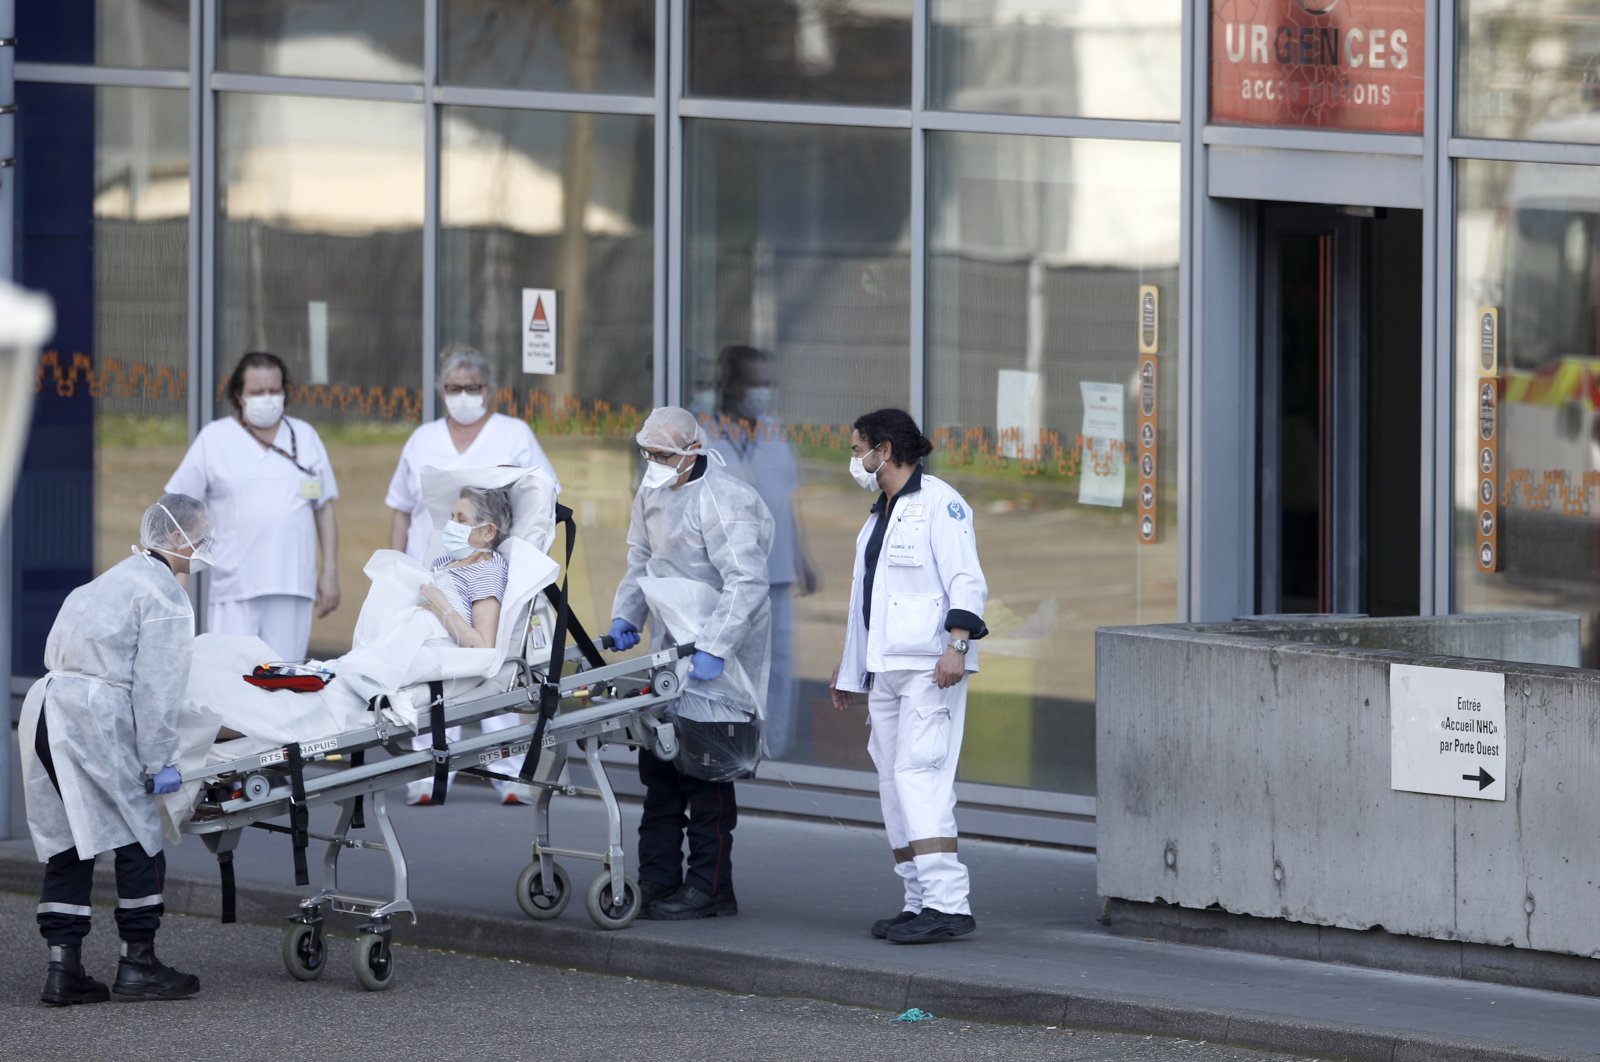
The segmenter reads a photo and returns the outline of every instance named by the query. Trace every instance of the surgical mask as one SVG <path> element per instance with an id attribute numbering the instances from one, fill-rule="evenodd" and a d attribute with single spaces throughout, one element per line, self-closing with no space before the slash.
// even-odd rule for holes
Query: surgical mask
<path id="1" fill-rule="evenodd" d="M 865 469 L 863 457 L 852 455 L 849 467 L 850 474 L 860 487 L 867 491 L 877 491 L 881 489 L 878 479 L 878 473 L 882 470 L 884 462 L 882 459 L 876 469 L 869 471 Z"/>
<path id="2" fill-rule="evenodd" d="M 263 429 L 272 427 L 282 418 L 286 397 L 281 393 L 250 396 L 246 396 L 242 400 L 244 419 L 254 427 Z"/>
<path id="3" fill-rule="evenodd" d="M 673 483 L 681 473 L 681 470 L 673 465 L 650 461 L 646 467 L 642 480 L 642 488 L 652 490 L 659 489 Z"/>
<path id="4" fill-rule="evenodd" d="M 452 520 L 447 523 L 442 535 L 443 546 L 452 559 L 463 560 L 481 548 L 470 544 L 470 534 L 487 524 L 468 525 Z"/>
<path id="5" fill-rule="evenodd" d="M 767 415 L 773 406 L 774 396 L 774 389 L 770 387 L 751 387 L 746 389 L 739 405 L 739 412 L 744 416 L 752 420 L 757 420 Z"/>
<path id="6" fill-rule="evenodd" d="M 486 411 L 485 396 L 463 392 L 459 394 L 445 396 L 445 404 L 450 417 L 463 426 L 474 424 L 484 416 Z"/>

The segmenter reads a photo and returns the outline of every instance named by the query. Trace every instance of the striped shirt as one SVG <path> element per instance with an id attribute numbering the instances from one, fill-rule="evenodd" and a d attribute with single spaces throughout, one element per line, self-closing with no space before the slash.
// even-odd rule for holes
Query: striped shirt
<path id="1" fill-rule="evenodd" d="M 453 561 L 447 556 L 437 558 L 432 565 L 435 584 L 448 593 L 454 608 L 468 624 L 472 623 L 472 605 L 478 601 L 488 599 L 503 600 L 508 582 L 508 563 L 505 557 L 497 552 L 491 552 L 487 559 L 447 568 Z"/>

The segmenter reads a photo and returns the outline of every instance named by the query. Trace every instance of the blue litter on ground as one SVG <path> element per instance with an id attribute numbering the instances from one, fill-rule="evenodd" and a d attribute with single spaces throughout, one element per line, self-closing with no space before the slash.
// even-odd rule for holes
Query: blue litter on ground
<path id="1" fill-rule="evenodd" d="M 897 1022 L 919 1022 L 933 1019 L 934 1015 L 930 1012 L 926 1012 L 918 1008 L 913 1007 L 891 1020 Z"/>

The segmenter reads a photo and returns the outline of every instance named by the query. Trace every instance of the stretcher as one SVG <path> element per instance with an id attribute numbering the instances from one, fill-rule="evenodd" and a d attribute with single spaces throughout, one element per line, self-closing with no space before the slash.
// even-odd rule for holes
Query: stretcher
<path id="1" fill-rule="evenodd" d="M 673 725 L 660 716 L 681 690 L 675 663 L 695 651 L 692 642 L 565 675 L 552 684 L 521 657 L 509 661 L 512 678 L 504 690 L 449 704 L 434 683 L 427 724 L 417 729 L 395 722 L 384 704 L 373 705 L 370 724 L 207 767 L 194 815 L 181 829 L 199 838 L 218 859 L 223 881 L 223 921 L 233 921 L 232 858 L 247 828 L 289 835 L 294 846 L 297 885 L 310 884 L 305 855 L 310 840 L 325 842 L 321 887 L 301 902 L 283 936 L 283 960 L 290 974 L 305 981 L 319 977 L 326 970 L 325 916 L 331 913 L 361 917 L 354 958 L 356 980 L 370 992 L 388 988 L 393 976 L 392 919 L 418 916 L 409 896 L 406 859 L 386 807 L 388 789 L 433 777 L 442 800 L 446 772 L 486 774 L 485 767 L 502 758 L 527 753 L 524 781 L 536 791 L 532 859 L 516 880 L 516 900 L 529 917 L 548 920 L 561 914 L 571 897 L 570 879 L 555 856 L 598 860 L 603 866 L 586 891 L 588 916 L 603 930 L 621 929 L 631 924 L 642 908 L 637 880 L 626 873 L 619 806 L 599 753 L 605 743 L 629 745 L 669 759 L 677 752 Z M 604 802 L 608 837 L 600 852 L 551 845 L 549 808 L 554 795 L 596 795 Z M 347 849 L 380 852 L 388 857 L 392 886 L 389 896 L 358 896 L 339 888 L 339 856 Z M 514 727 L 448 742 L 447 729 L 509 712 L 532 713 L 534 720 Z M 591 792 L 568 783 L 565 768 L 574 748 L 580 752 L 596 785 Z M 324 805 L 338 806 L 337 826 L 326 835 L 308 827 L 309 810 Z M 409 739 L 418 732 L 432 736 L 432 748 L 412 750 Z M 382 749 L 390 755 L 368 761 L 367 753 Z M 566 659 L 581 663 L 585 657 L 574 648 Z M 375 825 L 378 837 L 354 833 Z"/>

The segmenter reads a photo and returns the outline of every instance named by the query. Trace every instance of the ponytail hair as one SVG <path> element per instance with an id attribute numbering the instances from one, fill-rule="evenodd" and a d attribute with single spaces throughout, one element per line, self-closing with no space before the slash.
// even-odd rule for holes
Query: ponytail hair
<path id="1" fill-rule="evenodd" d="M 914 419 L 905 410 L 887 408 L 861 415 L 852 426 L 874 449 L 886 442 L 891 445 L 891 459 L 898 465 L 915 465 L 932 452 L 933 444 L 920 431 Z"/>

